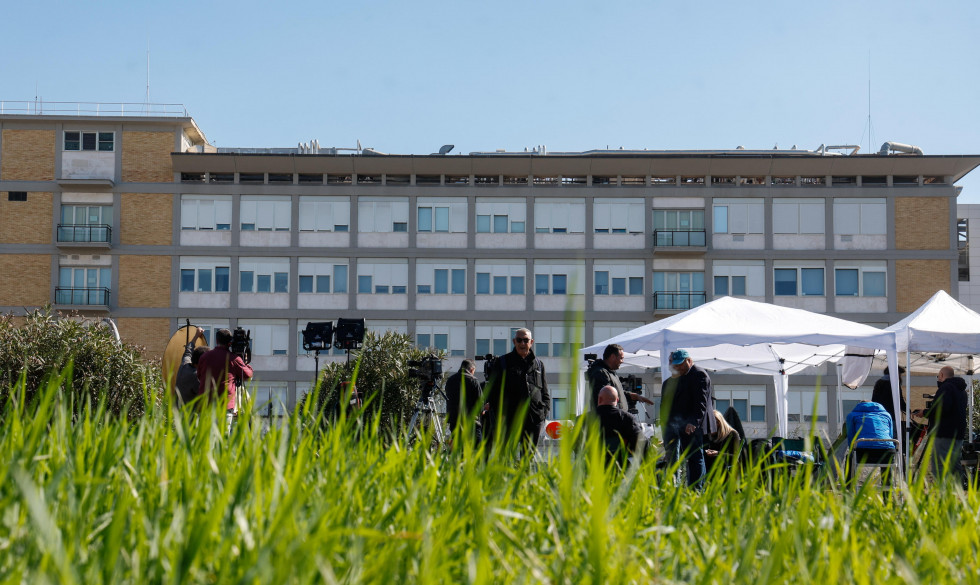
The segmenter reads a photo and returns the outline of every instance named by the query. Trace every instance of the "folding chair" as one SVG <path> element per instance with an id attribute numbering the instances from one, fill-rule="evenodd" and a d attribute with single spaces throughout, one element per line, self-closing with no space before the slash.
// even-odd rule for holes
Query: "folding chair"
<path id="1" fill-rule="evenodd" d="M 904 485 L 902 459 L 899 455 L 899 441 L 896 439 L 858 438 L 848 454 L 848 467 L 847 476 L 848 482 L 856 477 L 861 468 L 872 468 L 869 479 L 875 468 L 879 470 L 879 475 L 883 476 L 884 470 L 894 468 L 890 475 L 893 478 L 897 478 L 899 485 Z M 860 445 L 865 444 L 883 443 L 882 442 L 892 443 L 893 447 L 886 449 L 862 449 Z"/>

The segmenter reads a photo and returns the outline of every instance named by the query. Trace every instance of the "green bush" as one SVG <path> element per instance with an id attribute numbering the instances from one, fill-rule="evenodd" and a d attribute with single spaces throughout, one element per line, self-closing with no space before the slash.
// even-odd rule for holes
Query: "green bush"
<path id="1" fill-rule="evenodd" d="M 356 375 L 356 386 L 365 404 L 365 408 L 361 415 L 367 421 L 379 415 L 381 428 L 399 431 L 407 424 L 420 393 L 419 381 L 408 376 L 408 360 L 418 360 L 431 353 L 441 358 L 445 357 L 445 351 L 417 348 L 408 335 L 390 331 L 379 334 L 367 330 L 361 350 L 352 351 L 350 366 L 345 362 L 329 363 L 322 368 L 317 404 L 329 411 L 336 411 L 341 398 L 341 383 L 350 380 Z"/>
<path id="2" fill-rule="evenodd" d="M 158 366 L 143 359 L 140 347 L 129 344 L 120 345 L 106 327 L 82 323 L 79 319 L 53 312 L 48 308 L 30 312 L 19 326 L 12 315 L 0 316 L 0 405 L 5 404 L 10 397 L 10 390 L 22 375 L 25 379 L 25 393 L 27 401 L 32 401 L 47 379 L 57 372 L 70 368 L 71 374 L 61 391 L 73 400 L 76 414 L 88 398 L 94 403 L 103 401 L 109 411 L 116 415 L 126 410 L 128 417 L 138 417 L 143 415 L 147 407 L 144 388 L 150 388 L 152 396 L 158 396 L 163 381 Z"/>

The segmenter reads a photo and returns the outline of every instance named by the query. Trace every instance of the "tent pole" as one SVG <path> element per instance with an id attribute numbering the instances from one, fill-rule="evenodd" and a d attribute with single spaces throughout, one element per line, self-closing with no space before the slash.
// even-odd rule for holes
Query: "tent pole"
<path id="1" fill-rule="evenodd" d="M 911 347 L 906 347 L 906 391 L 910 393 L 906 403 L 906 422 L 904 426 L 905 445 L 906 473 L 907 478 L 911 477 L 911 452 L 910 448 L 911 404 Z"/>

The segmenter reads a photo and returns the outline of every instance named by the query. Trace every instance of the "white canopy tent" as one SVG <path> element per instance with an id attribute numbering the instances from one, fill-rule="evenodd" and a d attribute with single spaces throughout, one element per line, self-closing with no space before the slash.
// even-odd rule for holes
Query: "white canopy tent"
<path id="1" fill-rule="evenodd" d="M 668 371 L 668 355 L 675 349 L 682 348 L 689 351 L 695 363 L 706 369 L 772 376 L 774 382 L 779 436 L 786 437 L 788 430 L 788 376 L 810 366 L 818 365 L 842 356 L 846 345 L 886 351 L 891 369 L 897 369 L 896 333 L 849 321 L 803 310 L 729 297 L 723 297 L 685 312 L 645 325 L 583 349 L 581 354 L 594 353 L 601 355 L 606 345 L 616 343 L 624 348 L 625 363 L 645 367 L 661 367 L 662 372 Z M 585 412 L 586 392 L 578 391 L 577 396 L 577 413 Z M 892 379 L 893 398 L 898 409 L 898 380 Z"/>
<path id="2" fill-rule="evenodd" d="M 911 376 L 913 372 L 923 374 L 937 373 L 943 366 L 950 366 L 969 377 L 968 386 L 970 393 L 970 427 L 972 435 L 973 405 L 973 390 L 972 380 L 976 358 L 980 355 L 980 315 L 951 297 L 946 291 L 940 290 L 914 312 L 895 324 L 884 330 L 896 332 L 896 342 L 899 353 L 905 353 L 906 376 L 906 388 L 911 388 Z M 870 358 L 848 356 L 845 361 L 866 363 L 866 368 L 870 368 Z M 910 400 L 905 411 L 908 419 Z M 898 371 L 889 364 L 889 372 Z M 863 379 L 854 382 L 863 383 Z"/>

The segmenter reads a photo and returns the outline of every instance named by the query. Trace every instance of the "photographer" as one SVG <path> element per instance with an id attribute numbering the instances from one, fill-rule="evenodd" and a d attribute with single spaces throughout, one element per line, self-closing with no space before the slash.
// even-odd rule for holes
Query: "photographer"
<path id="1" fill-rule="evenodd" d="M 217 404 L 226 405 L 227 430 L 230 434 L 236 411 L 236 383 L 252 378 L 253 370 L 242 357 L 232 352 L 232 344 L 233 336 L 231 331 L 227 329 L 218 329 L 215 335 L 216 347 L 200 357 L 197 368 L 199 384 L 198 394 L 205 396 L 208 401 L 212 400 Z"/>
<path id="2" fill-rule="evenodd" d="M 640 425 L 632 414 L 617 407 L 618 401 L 618 393 L 614 387 L 607 385 L 600 389 L 597 399 L 597 406 L 594 414 L 598 420 L 607 454 L 607 464 L 616 461 L 623 468 L 628 457 L 636 453 L 643 454 L 646 444 Z"/>
<path id="3" fill-rule="evenodd" d="M 967 421 L 968 403 L 965 379 L 955 376 L 952 366 L 944 366 L 937 375 L 937 384 L 938 388 L 931 406 L 925 410 L 918 409 L 912 412 L 912 416 L 925 417 L 929 420 L 930 435 L 932 435 L 932 461 L 930 467 L 934 477 L 939 478 L 943 471 L 951 471 L 961 480 L 965 480 L 965 472 L 961 464 L 961 458 L 963 442 L 967 435 Z M 948 469 L 945 465 L 949 457 Z"/>
<path id="4" fill-rule="evenodd" d="M 196 335 L 186 343 L 181 363 L 177 373 L 176 382 L 180 406 L 182 407 L 193 400 L 199 393 L 200 384 L 197 374 L 197 365 L 202 355 L 208 351 L 207 345 L 195 347 L 196 340 L 204 338 L 204 330 L 196 327 Z"/>
<path id="5" fill-rule="evenodd" d="M 487 384 L 487 402 L 495 422 L 494 434 L 498 428 L 503 435 L 493 439 L 506 441 L 513 435 L 519 434 L 522 446 L 536 449 L 543 425 L 550 411 L 551 399 L 545 376 L 545 370 L 541 360 L 536 358 L 532 350 L 533 338 L 529 329 L 521 328 L 516 331 L 514 340 L 515 350 L 495 360 L 491 377 Z"/>
<path id="6" fill-rule="evenodd" d="M 627 399 L 634 402 L 639 401 L 652 405 L 654 402 L 638 393 L 624 392 L 621 381 L 615 372 L 622 364 L 624 360 L 624 348 L 618 344 L 611 344 L 605 347 L 602 360 L 594 360 L 585 373 L 591 388 L 591 395 L 590 410 L 595 411 L 598 404 L 598 397 L 602 387 L 611 386 L 616 390 L 618 396 L 624 399 L 618 401 L 618 409 L 627 410 Z"/>
<path id="7" fill-rule="evenodd" d="M 447 379 L 445 386 L 445 390 L 447 401 L 447 415 L 450 434 L 455 434 L 458 425 L 461 429 L 467 429 L 471 424 L 475 433 L 474 437 L 477 442 L 481 439 L 482 431 L 477 410 L 482 403 L 482 394 L 480 385 L 475 376 L 476 368 L 475 361 L 468 359 L 464 359 L 459 370 Z M 462 414 L 463 422 L 459 421 Z"/>

